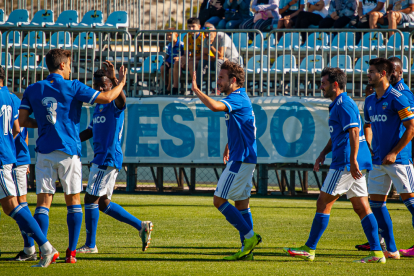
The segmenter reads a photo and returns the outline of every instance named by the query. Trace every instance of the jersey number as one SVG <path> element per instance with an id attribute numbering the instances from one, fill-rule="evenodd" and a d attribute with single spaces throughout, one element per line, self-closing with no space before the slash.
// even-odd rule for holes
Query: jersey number
<path id="1" fill-rule="evenodd" d="M 12 116 L 12 107 L 8 105 L 3 105 L 1 108 L 1 114 L 3 121 L 3 125 L 4 135 L 9 135 L 7 134 L 12 133 L 11 125 L 10 124 Z"/>
<path id="2" fill-rule="evenodd" d="M 55 124 L 56 122 L 56 117 L 57 113 L 56 112 L 57 106 L 57 102 L 55 98 L 51 97 L 44 97 L 42 101 L 43 106 L 45 106 L 47 110 L 48 114 L 47 116 L 46 114 L 47 119 L 50 123 Z"/>

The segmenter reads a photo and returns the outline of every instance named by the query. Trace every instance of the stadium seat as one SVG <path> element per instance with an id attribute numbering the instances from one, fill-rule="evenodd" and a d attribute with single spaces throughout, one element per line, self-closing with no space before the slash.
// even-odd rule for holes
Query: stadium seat
<path id="1" fill-rule="evenodd" d="M 3 24 L 5 20 L 5 16 L 4 11 L 3 9 L 0 9 L 0 24 Z"/>
<path id="2" fill-rule="evenodd" d="M 296 61 L 296 57 L 293 55 L 282 55 L 278 57 L 273 65 L 270 69 L 270 72 L 274 73 L 275 72 L 279 73 L 280 72 L 287 73 L 291 71 L 293 72 L 297 72 L 298 71 Z M 291 68 L 292 66 L 292 70 Z"/>
<path id="3" fill-rule="evenodd" d="M 348 55 L 335 55 L 330 61 L 328 65 L 328 67 L 338 67 L 343 70 L 347 73 L 351 73 L 353 72 L 352 65 L 353 64 L 352 61 L 351 57 Z"/>
<path id="4" fill-rule="evenodd" d="M 312 51 L 316 50 L 317 51 L 324 47 L 324 49 L 328 48 L 328 43 L 329 41 L 328 34 L 324 33 L 317 32 L 315 33 L 311 33 L 308 38 L 306 42 L 301 46 L 300 47 L 300 51 L 305 50 Z M 299 47 L 295 46 L 295 49 L 299 49 Z"/>
<path id="5" fill-rule="evenodd" d="M 253 42 L 248 48 L 249 51 L 254 51 L 258 52 L 262 49 L 261 42 L 261 35 L 259 34 L 258 33 L 253 41 Z M 268 40 L 266 39 L 267 35 L 267 33 L 263 33 L 263 50 L 267 50 Z"/>
<path id="6" fill-rule="evenodd" d="M 46 48 L 49 48 L 50 46 L 53 48 L 69 48 L 72 46 L 70 33 L 69 32 L 65 32 L 61 31 L 53 34 L 49 42 L 46 46 Z"/>
<path id="7" fill-rule="evenodd" d="M 46 37 L 44 32 L 33 31 L 29 32 L 24 39 L 22 44 L 22 48 L 33 48 L 35 47 L 42 48 L 42 47 L 47 45 L 46 41 Z"/>
<path id="8" fill-rule="evenodd" d="M 321 72 L 323 68 L 323 57 L 320 55 L 308 55 L 307 57 L 302 60 L 300 67 L 300 72 L 303 73 L 313 73 L 311 74 L 317 73 L 321 73 Z M 307 65 L 307 70 L 306 68 Z"/>
<path id="9" fill-rule="evenodd" d="M 79 24 L 75 23 L 71 23 L 68 25 L 72 27 L 83 28 L 91 28 L 96 24 L 102 24 L 103 22 L 103 14 L 101 11 L 97 10 L 91 10 L 86 13 Z"/>
<path id="10" fill-rule="evenodd" d="M 267 55 L 263 55 L 263 59 L 261 59 L 260 55 L 256 55 L 252 57 L 248 60 L 246 71 L 249 74 L 253 73 L 258 74 L 261 72 L 261 63 L 263 66 L 263 70 L 265 73 L 268 69 L 268 57 Z"/>
<path id="11" fill-rule="evenodd" d="M 4 52 L 2 52 L 1 59 L 1 66 L 5 67 L 5 69 L 10 69 L 12 66 L 12 58 L 11 53 L 8 53 L 7 56 L 7 66 L 6 63 L 6 53 Z"/>
<path id="12" fill-rule="evenodd" d="M 401 51 L 401 37 L 400 33 L 396 32 L 395 34 L 391 36 L 389 40 L 388 39 L 387 47 L 386 47 L 388 51 L 393 51 L 394 49 L 397 51 Z M 403 32 L 404 46 L 404 51 L 408 50 L 409 48 L 410 41 L 409 40 L 410 33 L 408 32 Z M 394 40 L 395 38 L 395 42 L 394 44 Z M 412 46 L 412 42 L 411 40 L 411 44 Z M 385 49 L 386 48 L 382 49 L 385 50 Z"/>
<path id="13" fill-rule="evenodd" d="M 33 18 L 30 23 L 23 23 L 20 25 L 25 26 L 37 26 L 42 27 L 47 23 L 53 23 L 54 21 L 54 14 L 52 10 L 46 10 L 42 9 L 42 10 L 37 11 L 33 17 Z"/>
<path id="14" fill-rule="evenodd" d="M 16 71 L 20 70 L 22 71 L 26 71 L 29 67 L 29 69 L 33 69 L 37 66 L 36 63 L 36 55 L 33 53 L 24 53 L 21 55 L 17 56 L 16 60 L 15 60 L 14 64 L 15 65 L 8 69 L 12 69 Z"/>
<path id="15" fill-rule="evenodd" d="M 20 47 L 20 32 L 16 31 L 12 31 L 14 32 L 4 32 L 2 35 L 2 45 L 0 45 L 4 48 L 6 45 L 6 41 L 8 38 L 8 47 L 10 47 L 13 45 L 16 47 Z"/>
<path id="16" fill-rule="evenodd" d="M 43 69 L 44 71 L 48 71 L 48 69 L 46 65 L 46 56 L 44 56 L 42 60 L 36 68 L 37 71 L 41 71 Z"/>
<path id="17" fill-rule="evenodd" d="M 81 49 L 83 50 L 87 48 L 89 49 L 93 49 L 96 48 L 96 39 L 94 39 L 94 33 L 90 33 L 82 32 L 76 37 L 73 43 L 73 48 L 76 49 Z M 89 37 L 88 38 L 88 39 L 85 38 Z M 79 38 L 80 36 L 80 40 Z"/>
<path id="18" fill-rule="evenodd" d="M 23 23 L 29 23 L 29 14 L 28 10 L 24 9 L 16 9 L 11 12 L 7 20 L 4 24 L 1 25 L 6 26 L 10 26 L 10 27 L 14 26 L 18 26 Z"/>
<path id="19" fill-rule="evenodd" d="M 159 71 L 164 60 L 164 56 L 162 55 L 151 55 L 151 57 L 147 57 L 144 61 L 142 65 L 142 67 L 135 68 L 131 68 L 131 73 L 156 73 L 158 69 Z"/>
<path id="20" fill-rule="evenodd" d="M 357 63 L 356 61 L 355 69 L 354 67 L 355 72 L 360 73 L 367 74 L 367 72 L 369 68 L 369 63 L 370 59 L 373 59 L 378 57 L 375 55 L 370 55 L 372 56 L 366 55 L 365 54 L 362 58 L 358 59 Z"/>
<path id="21" fill-rule="evenodd" d="M 125 11 L 115 11 L 110 14 L 105 24 L 99 23 L 95 23 L 94 26 L 98 28 L 128 28 L 129 24 L 128 13 Z"/>
<path id="22" fill-rule="evenodd" d="M 380 32 L 367 32 L 369 33 L 365 33 L 363 37 L 357 46 L 350 45 L 348 50 L 352 51 L 355 47 L 355 51 L 364 51 L 368 52 L 371 48 L 371 50 L 380 49 L 384 47 L 383 44 L 383 34 Z"/>
<path id="23" fill-rule="evenodd" d="M 46 22 L 45 27 L 67 27 L 71 24 L 78 24 L 78 12 L 75 10 L 65 10 L 67 11 L 62 11 L 59 15 L 55 23 L 47 23 Z"/>
<path id="24" fill-rule="evenodd" d="M 331 44 L 330 45 L 332 49 L 337 51 L 339 47 L 340 52 L 341 51 L 345 51 L 349 46 L 354 45 L 355 38 L 355 34 L 352 32 L 340 32 L 334 37 Z"/>
<path id="25" fill-rule="evenodd" d="M 233 42 L 235 46 L 238 50 L 239 51 L 246 51 L 248 48 L 249 43 L 249 39 L 247 33 L 234 33 L 233 36 Z"/>
<path id="26" fill-rule="evenodd" d="M 272 40 L 271 39 L 271 43 L 269 46 L 270 49 L 275 49 L 275 46 L 276 46 L 277 50 L 292 50 L 295 48 L 299 47 L 300 43 L 300 38 L 299 33 L 295 33 L 285 33 L 282 37 L 277 45 L 276 45 L 274 45 L 275 39 L 272 44 Z"/>

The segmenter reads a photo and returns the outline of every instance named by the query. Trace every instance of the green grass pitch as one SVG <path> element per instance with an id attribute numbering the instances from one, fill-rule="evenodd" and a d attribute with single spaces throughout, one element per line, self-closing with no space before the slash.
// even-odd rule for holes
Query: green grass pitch
<path id="1" fill-rule="evenodd" d="M 137 231 L 128 225 L 119 222 L 100 212 L 97 241 L 99 254 L 78 254 L 78 264 L 64 264 L 64 257 L 67 244 L 66 207 L 64 203 L 63 194 L 59 193 L 55 197 L 50 213 L 49 241 L 61 252 L 61 259 L 47 269 L 29 268 L 36 262 L 6 262 L 5 259 L 12 257 L 22 249 L 23 243 L 17 226 L 11 218 L 2 214 L 0 222 L 0 248 L 2 252 L 0 259 L 0 275 L 200 275 L 386 275 L 414 275 L 414 258 L 403 258 L 399 260 L 388 260 L 386 264 L 355 264 L 351 261 L 367 256 L 367 252 L 359 252 L 354 249 L 355 245 L 366 241 L 360 222 L 349 201 L 339 201 L 334 205 L 329 225 L 318 246 L 315 261 L 311 263 L 284 255 L 281 248 L 285 246 L 300 246 L 306 241 L 314 215 L 316 199 L 253 197 L 251 203 L 255 231 L 262 235 L 263 243 L 254 251 L 255 261 L 226 262 L 221 259 L 237 251 L 240 243 L 238 233 L 212 205 L 212 196 L 141 195 L 115 194 L 112 199 L 141 220 L 153 220 L 154 228 L 152 243 L 146 252 L 141 252 L 141 242 Z M 411 216 L 403 203 L 387 203 L 393 220 L 397 246 L 402 249 L 414 245 L 414 231 L 411 224 Z M 27 198 L 33 213 L 35 208 L 35 194 L 30 193 Z M 84 245 L 85 237 L 85 229 L 83 223 L 78 246 Z"/>

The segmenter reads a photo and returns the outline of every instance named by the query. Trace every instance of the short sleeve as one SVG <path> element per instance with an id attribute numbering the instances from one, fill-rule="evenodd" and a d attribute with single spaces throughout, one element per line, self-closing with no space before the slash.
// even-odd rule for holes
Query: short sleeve
<path id="1" fill-rule="evenodd" d="M 228 107 L 229 112 L 234 112 L 242 108 L 241 94 L 236 94 L 232 93 L 222 100 L 219 101 L 223 103 Z"/>
<path id="2" fill-rule="evenodd" d="M 399 118 L 400 116 L 401 121 L 407 121 L 413 119 L 414 119 L 414 115 L 411 109 L 410 104 L 407 97 L 401 94 L 400 95 L 400 96 L 394 98 L 393 102 L 393 106 L 394 110 L 398 112 Z"/>
<path id="3" fill-rule="evenodd" d="M 93 119 L 92 119 L 87 128 L 92 130 L 93 128 Z"/>
<path id="4" fill-rule="evenodd" d="M 371 123 L 370 120 L 368 112 L 367 99 L 365 100 L 364 109 L 364 116 L 365 124 L 369 124 Z"/>
<path id="5" fill-rule="evenodd" d="M 29 93 L 31 89 L 30 85 L 25 91 L 23 95 L 23 96 L 19 109 L 24 109 L 29 111 L 29 114 L 32 114 L 33 110 L 30 102 L 28 98 L 28 93 Z"/>
<path id="6" fill-rule="evenodd" d="M 12 96 L 11 99 L 12 97 L 13 106 L 12 111 L 13 121 L 17 119 L 18 119 L 19 115 L 20 100 L 16 97 L 18 96 Z"/>
<path id="7" fill-rule="evenodd" d="M 79 101 L 91 104 L 93 104 L 100 92 L 95 90 L 88 86 L 76 80 L 73 81 L 73 86 L 75 94 L 75 98 Z"/>
<path id="8" fill-rule="evenodd" d="M 359 127 L 359 118 L 351 104 L 352 103 L 346 102 L 345 102 L 338 106 L 339 107 L 338 109 L 339 117 L 343 131 L 347 131 L 350 128 Z"/>

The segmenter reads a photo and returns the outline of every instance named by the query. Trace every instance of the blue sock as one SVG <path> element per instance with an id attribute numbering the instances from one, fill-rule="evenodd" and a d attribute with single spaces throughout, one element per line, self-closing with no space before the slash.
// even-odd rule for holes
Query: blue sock
<path id="1" fill-rule="evenodd" d="M 242 215 L 242 216 L 249 226 L 253 229 L 253 220 L 250 208 L 246 208 L 248 209 L 240 210 L 240 212 Z M 241 232 L 239 232 L 240 234 L 241 243 L 243 244 L 244 239 L 245 239 Z"/>
<path id="2" fill-rule="evenodd" d="M 121 206 L 113 202 L 110 202 L 106 209 L 104 211 L 106 214 L 114 218 L 119 221 L 126 223 L 132 226 L 138 230 L 138 231 L 141 230 L 141 221 L 132 215 L 128 212 Z"/>
<path id="3" fill-rule="evenodd" d="M 34 241 L 32 237 L 27 236 L 27 235 L 22 233 L 22 235 L 24 242 L 24 247 L 30 247 L 34 246 Z M 28 202 L 23 202 L 19 204 L 23 209 L 31 215 L 32 215 L 27 203 Z M 22 230 L 21 228 L 20 230 Z"/>
<path id="4" fill-rule="evenodd" d="M 396 252 L 397 250 L 393 233 L 393 226 L 390 215 L 386 206 L 386 202 L 378 201 L 370 201 L 370 205 L 378 224 L 379 231 L 384 239 L 387 246 L 387 250 L 390 252 Z"/>
<path id="5" fill-rule="evenodd" d="M 85 216 L 86 236 L 86 240 L 85 245 L 91 248 L 94 248 L 96 244 L 96 236 L 99 217 L 99 208 L 98 204 L 85 204 Z"/>
<path id="6" fill-rule="evenodd" d="M 226 217 L 226 220 L 236 228 L 240 233 L 244 237 L 250 232 L 253 230 L 251 226 L 246 222 L 239 210 L 232 205 L 228 202 L 221 204 L 221 206 L 217 209 Z"/>
<path id="7" fill-rule="evenodd" d="M 315 250 L 318 243 L 322 235 L 327 227 L 329 222 L 330 214 L 316 213 L 313 222 L 308 240 L 305 244 L 307 246 L 313 250 Z"/>
<path id="8" fill-rule="evenodd" d="M 69 236 L 69 245 L 68 247 L 70 251 L 72 251 L 76 250 L 76 248 L 78 241 L 80 233 L 82 221 L 83 214 L 81 205 L 79 204 L 80 205 L 75 205 L 67 206 L 67 221 Z"/>
<path id="9" fill-rule="evenodd" d="M 408 198 L 410 199 L 404 200 L 404 203 L 410 212 L 411 212 L 412 216 L 412 224 L 414 228 L 414 198 Z"/>
<path id="10" fill-rule="evenodd" d="M 47 237 L 48 230 L 49 224 L 49 209 L 45 207 L 37 207 L 35 210 L 34 218 L 37 222 L 39 226 L 42 231 L 44 236 Z"/>
<path id="11" fill-rule="evenodd" d="M 380 244 L 378 233 L 378 226 L 377 221 L 373 213 L 370 213 L 361 220 L 361 223 L 366 236 L 369 242 L 371 251 L 382 251 Z"/>
<path id="12" fill-rule="evenodd" d="M 17 222 L 21 231 L 30 236 L 36 241 L 39 246 L 41 246 L 47 242 L 47 238 L 43 235 L 42 231 L 34 218 L 29 214 L 19 205 L 8 215 L 11 217 Z"/>

